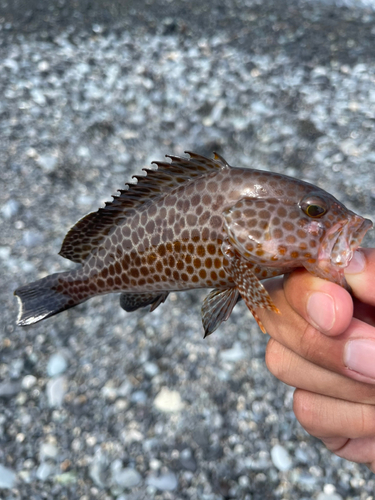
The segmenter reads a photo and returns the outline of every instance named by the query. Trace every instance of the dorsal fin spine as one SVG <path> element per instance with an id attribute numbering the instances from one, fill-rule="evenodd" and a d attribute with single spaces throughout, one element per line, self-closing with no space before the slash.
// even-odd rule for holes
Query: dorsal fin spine
<path id="1" fill-rule="evenodd" d="M 112 227 L 123 221 L 137 209 L 146 203 L 154 201 L 171 190 L 182 185 L 186 182 L 206 174 L 212 173 L 228 166 L 224 159 L 216 155 L 213 160 L 188 151 L 190 158 L 183 158 L 172 155 L 165 155 L 171 159 L 171 163 L 164 161 L 154 161 L 159 169 L 143 169 L 146 175 L 134 175 L 133 178 L 137 179 L 137 183 L 127 183 L 128 189 L 119 190 L 120 194 L 113 196 L 113 201 L 105 203 L 105 207 L 82 218 L 72 227 L 65 237 L 59 254 L 75 262 L 83 263 L 90 253 L 90 242 L 93 247 L 108 234 Z"/>

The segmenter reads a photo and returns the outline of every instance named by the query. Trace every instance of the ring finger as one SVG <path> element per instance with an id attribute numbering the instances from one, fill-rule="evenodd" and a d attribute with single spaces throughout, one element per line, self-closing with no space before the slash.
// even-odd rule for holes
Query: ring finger
<path id="1" fill-rule="evenodd" d="M 266 363 L 268 368 L 272 374 L 285 383 L 291 386 L 327 396 L 357 403 L 375 404 L 375 385 L 357 381 L 317 365 L 300 356 L 274 339 L 270 339 L 267 346 L 266 355 Z"/>

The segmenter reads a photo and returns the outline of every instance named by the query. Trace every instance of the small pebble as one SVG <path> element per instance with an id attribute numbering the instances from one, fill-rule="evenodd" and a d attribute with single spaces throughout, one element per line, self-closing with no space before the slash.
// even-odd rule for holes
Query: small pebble
<path id="1" fill-rule="evenodd" d="M 177 477 L 174 473 L 170 472 L 161 475 L 157 477 L 158 476 L 150 476 L 146 479 L 146 483 L 148 486 L 152 486 L 159 490 L 164 491 L 172 491 L 176 489 L 178 485 L 178 481 Z"/>
<path id="2" fill-rule="evenodd" d="M 54 459 L 57 457 L 58 453 L 58 448 L 54 444 L 46 442 L 41 444 L 39 454 L 40 452 L 40 460 L 42 461 L 46 459 Z"/>
<path id="3" fill-rule="evenodd" d="M 0 464 L 0 488 L 6 489 L 10 489 L 14 487 L 16 482 L 16 473 L 11 469 Z"/>
<path id="4" fill-rule="evenodd" d="M 18 211 L 20 206 L 18 202 L 17 201 L 13 199 L 9 199 L 0 209 L 1 213 L 5 219 L 9 219 L 15 215 L 16 215 Z"/>
<path id="5" fill-rule="evenodd" d="M 234 362 L 232 363 L 242 360 L 246 355 L 246 354 L 243 349 L 240 342 L 235 342 L 232 348 L 230 349 L 224 350 L 221 352 L 219 354 L 220 359 L 225 362 Z"/>
<path id="6" fill-rule="evenodd" d="M 5 398 L 14 396 L 14 395 L 18 394 L 21 389 L 21 384 L 18 382 L 13 382 L 8 381 L 4 382 L 0 382 L 0 397 L 5 397 Z"/>
<path id="7" fill-rule="evenodd" d="M 43 242 L 44 238 L 44 236 L 40 233 L 35 231 L 29 230 L 25 230 L 23 233 L 22 240 L 23 244 L 27 247 L 31 248 L 39 245 Z"/>
<path id="8" fill-rule="evenodd" d="M 58 159 L 56 156 L 48 155 L 40 155 L 37 161 L 39 165 L 46 173 L 50 173 L 54 171 L 58 163 Z"/>
<path id="9" fill-rule="evenodd" d="M 5 262 L 10 256 L 11 252 L 11 248 L 9 247 L 4 246 L 0 246 L 0 259 L 4 260 Z"/>
<path id="10" fill-rule="evenodd" d="M 17 475 L 18 475 L 19 479 L 25 483 L 28 484 L 32 482 L 32 478 L 31 474 L 29 470 L 22 470 L 20 471 L 19 471 Z"/>
<path id="11" fill-rule="evenodd" d="M 48 381 L 46 389 L 49 405 L 50 407 L 54 407 L 58 408 L 61 407 L 63 402 L 66 391 L 66 381 L 65 377 L 61 376 Z"/>
<path id="12" fill-rule="evenodd" d="M 108 470 L 108 459 L 107 457 L 100 448 L 95 454 L 89 468 L 89 475 L 92 480 L 97 487 L 101 488 L 105 488 L 107 485 L 108 473 L 107 468 Z"/>
<path id="13" fill-rule="evenodd" d="M 343 497 L 340 495 L 336 493 L 326 493 L 323 492 L 319 493 L 316 500 L 343 500 Z"/>
<path id="14" fill-rule="evenodd" d="M 295 452 L 295 458 L 299 461 L 303 463 L 308 463 L 309 459 L 309 458 L 306 452 L 300 448 L 297 448 Z"/>
<path id="15" fill-rule="evenodd" d="M 182 402 L 180 394 L 176 391 L 172 391 L 165 387 L 163 387 L 154 400 L 154 405 L 159 411 L 167 413 L 171 412 L 178 412 L 182 410 L 184 406 L 183 402 Z"/>
<path id="16" fill-rule="evenodd" d="M 192 452 L 190 448 L 186 448 L 181 451 L 181 452 L 179 456 L 179 460 L 183 468 L 189 470 L 193 472 L 195 472 L 197 465 Z"/>
<path id="17" fill-rule="evenodd" d="M 292 466 L 292 461 L 290 456 L 286 449 L 280 445 L 275 445 L 271 450 L 271 458 L 274 465 L 277 469 L 283 472 L 289 470 Z"/>
<path id="18" fill-rule="evenodd" d="M 11 361 L 9 368 L 9 374 L 12 379 L 19 379 L 23 370 L 24 366 L 24 359 L 18 358 L 16 358 Z"/>
<path id="19" fill-rule="evenodd" d="M 59 375 L 64 372 L 66 371 L 68 365 L 65 357 L 60 353 L 56 353 L 51 356 L 48 361 L 47 366 L 47 374 L 49 377 L 53 377 Z"/>
<path id="20" fill-rule="evenodd" d="M 27 375 L 22 379 L 22 383 L 21 384 L 23 389 L 28 390 L 35 386 L 37 379 L 35 376 L 31 375 Z"/>
<path id="21" fill-rule="evenodd" d="M 140 474 L 136 470 L 132 468 L 124 468 L 119 470 L 114 471 L 112 476 L 113 480 L 116 485 L 125 489 L 130 489 L 136 486 L 141 482 L 142 478 Z"/>
<path id="22" fill-rule="evenodd" d="M 17 72 L 19 68 L 19 64 L 18 63 L 15 59 L 9 58 L 8 58 L 3 61 L 3 66 L 7 68 L 12 70 L 13 72 Z"/>
<path id="23" fill-rule="evenodd" d="M 55 468 L 51 465 L 47 463 L 41 463 L 38 468 L 36 472 L 36 476 L 38 480 L 44 481 L 53 474 Z"/>
<path id="24" fill-rule="evenodd" d="M 147 395 L 144 391 L 140 391 L 140 390 L 132 393 L 131 397 L 131 401 L 135 403 L 140 403 L 142 404 L 146 402 L 147 400 Z"/>
<path id="25" fill-rule="evenodd" d="M 159 373 L 159 369 L 157 365 L 155 363 L 149 362 L 145 362 L 143 366 L 144 368 L 145 373 L 151 378 L 155 376 Z"/>
<path id="26" fill-rule="evenodd" d="M 60 484 L 63 486 L 67 486 L 74 485 L 77 481 L 77 475 L 74 471 L 70 471 L 56 476 L 55 475 L 54 480 L 55 482 Z"/>

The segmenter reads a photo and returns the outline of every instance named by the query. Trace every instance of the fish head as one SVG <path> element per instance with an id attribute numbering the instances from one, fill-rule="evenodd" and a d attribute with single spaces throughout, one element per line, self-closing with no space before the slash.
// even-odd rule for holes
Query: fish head
<path id="1" fill-rule="evenodd" d="M 301 189 L 296 190 L 296 195 L 282 198 L 242 198 L 233 206 L 224 211 L 224 226 L 229 242 L 245 259 L 264 267 L 285 268 L 304 267 L 314 275 L 337 283 L 345 287 L 344 268 L 348 266 L 355 250 L 359 245 L 367 231 L 372 227 L 372 222 L 350 211 L 330 194 L 312 185 L 301 193 Z"/>
<path id="2" fill-rule="evenodd" d="M 316 221 L 311 221 L 308 227 L 309 233 L 314 233 L 314 223 L 320 226 L 320 233 L 318 247 L 318 253 L 316 262 L 311 263 L 308 261 L 304 263 L 304 267 L 313 274 L 322 278 L 335 282 L 348 289 L 344 274 L 344 270 L 349 264 L 353 256 L 354 252 L 359 246 L 365 235 L 373 226 L 372 221 L 364 218 L 347 209 L 343 204 L 330 195 L 323 196 L 314 194 L 313 196 L 309 195 L 302 200 L 301 209 L 308 212 L 308 206 L 315 205 L 315 199 L 320 203 L 317 205 L 326 211 L 318 216 Z"/>

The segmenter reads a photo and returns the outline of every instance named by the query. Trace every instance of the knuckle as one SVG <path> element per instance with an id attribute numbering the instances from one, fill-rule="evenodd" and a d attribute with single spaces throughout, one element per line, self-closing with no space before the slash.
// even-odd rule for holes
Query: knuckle
<path id="1" fill-rule="evenodd" d="M 316 427 L 315 408 L 313 402 L 313 394 L 303 390 L 297 389 L 294 393 L 293 404 L 293 410 L 297 419 L 303 428 L 310 434 L 314 435 L 316 432 Z"/>
<path id="2" fill-rule="evenodd" d="M 288 349 L 272 338 L 268 343 L 266 351 L 265 361 L 268 369 L 275 377 L 282 381 L 288 380 L 288 376 L 291 370 L 291 366 L 290 353 Z"/>
<path id="3" fill-rule="evenodd" d="M 321 345 L 321 334 L 314 327 L 309 324 L 306 324 L 305 328 L 304 328 L 300 339 L 299 352 L 302 357 L 310 361 L 317 359 L 317 354 L 319 360 L 325 355 Z"/>
<path id="4" fill-rule="evenodd" d="M 266 348 L 265 361 L 266 365 L 268 369 L 273 375 L 277 376 L 277 366 L 278 368 L 280 358 L 279 353 L 279 347 L 278 349 L 279 344 L 278 342 L 271 338 L 268 343 Z"/>
<path id="5" fill-rule="evenodd" d="M 366 410 L 365 412 L 365 408 L 362 404 L 360 407 L 358 422 L 359 431 L 362 436 L 368 429 L 368 421 L 367 417 L 368 417 Z"/>
<path id="6" fill-rule="evenodd" d="M 360 404 L 360 413 L 356 420 L 358 421 L 359 434 L 362 436 L 373 436 L 375 433 L 375 410 L 374 406 L 366 404 Z"/>

